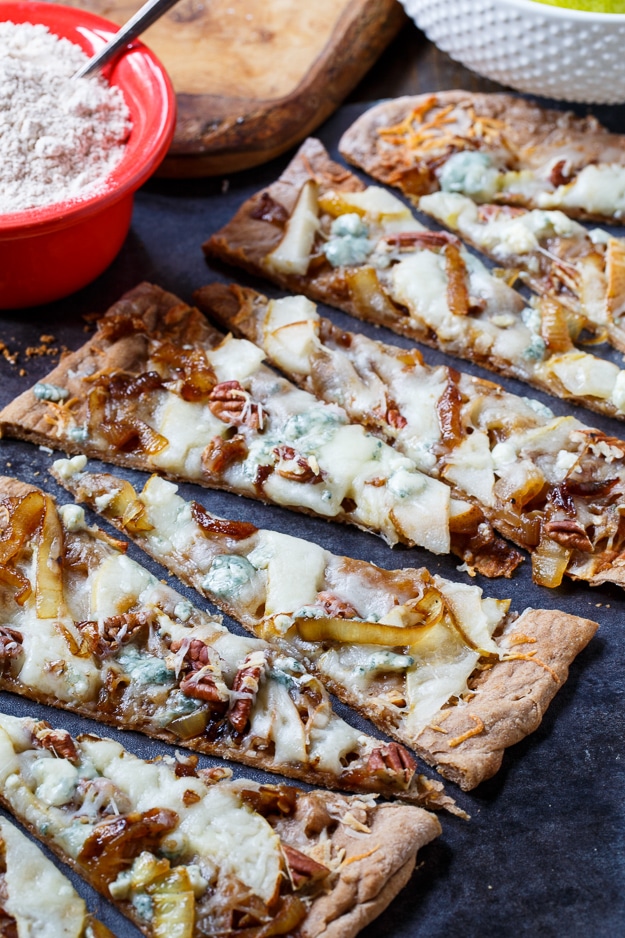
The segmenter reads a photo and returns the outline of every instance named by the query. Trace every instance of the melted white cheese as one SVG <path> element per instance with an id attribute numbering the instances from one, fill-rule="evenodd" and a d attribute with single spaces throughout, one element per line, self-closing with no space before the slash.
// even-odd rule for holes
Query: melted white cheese
<path id="1" fill-rule="evenodd" d="M 236 876 L 265 901 L 271 900 L 281 875 L 280 840 L 263 817 L 242 804 L 234 792 L 224 786 L 206 787 L 200 779 L 187 777 L 176 778 L 172 769 L 163 763 L 147 763 L 133 756 L 112 740 L 84 740 L 82 748 L 100 773 L 111 780 L 130 797 L 135 810 L 146 811 L 155 807 L 164 807 L 175 811 L 181 820 L 176 832 L 184 836 L 187 854 L 205 856 L 214 861 L 222 871 Z M 185 806 L 183 798 L 188 789 L 200 796 L 198 803 Z"/>
<path id="2" fill-rule="evenodd" d="M 16 920 L 19 938 L 81 938 L 86 914 L 85 904 L 70 884 L 50 860 L 16 828 L 4 819 L 0 819 L 0 834 L 5 845 L 6 867 L 5 881 L 7 896 L 3 903 L 6 912 Z"/>

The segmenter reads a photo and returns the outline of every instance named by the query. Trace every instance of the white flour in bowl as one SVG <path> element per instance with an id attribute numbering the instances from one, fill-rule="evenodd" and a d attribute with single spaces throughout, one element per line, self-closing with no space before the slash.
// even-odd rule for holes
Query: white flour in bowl
<path id="1" fill-rule="evenodd" d="M 88 58 L 78 45 L 52 34 L 45 26 L 0 22 L 0 215 L 70 200 L 82 200 L 96 194 L 104 185 L 105 179 L 121 158 L 131 127 L 128 110 L 120 90 L 99 78 L 83 78 L 72 82 L 71 77 Z"/>

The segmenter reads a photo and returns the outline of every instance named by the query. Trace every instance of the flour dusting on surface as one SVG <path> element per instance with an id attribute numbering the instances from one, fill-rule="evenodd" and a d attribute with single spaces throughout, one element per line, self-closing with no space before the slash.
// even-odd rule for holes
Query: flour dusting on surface
<path id="1" fill-rule="evenodd" d="M 2 23 L 0 28 L 0 214 L 12 213 L 69 200 L 79 201 L 91 197 L 105 187 L 106 178 L 121 159 L 131 127 L 129 112 L 120 90 L 100 78 L 84 78 L 73 81 L 72 76 L 89 58 L 76 44 L 54 35 L 43 25 Z"/>

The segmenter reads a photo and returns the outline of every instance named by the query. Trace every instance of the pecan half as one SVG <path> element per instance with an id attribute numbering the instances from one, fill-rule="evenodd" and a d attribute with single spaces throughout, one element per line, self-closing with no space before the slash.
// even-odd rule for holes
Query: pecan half
<path id="1" fill-rule="evenodd" d="M 23 636 L 21 632 L 3 625 L 0 629 L 0 659 L 13 659 L 19 657 L 22 651 Z"/>
<path id="2" fill-rule="evenodd" d="M 545 524 L 544 530 L 548 537 L 560 544 L 568 549 L 592 552 L 593 546 L 585 530 L 579 522 L 567 519 L 550 521 Z"/>
<path id="3" fill-rule="evenodd" d="M 180 682 L 180 690 L 187 696 L 213 704 L 215 709 L 224 709 L 229 699 L 229 692 L 222 678 L 218 655 L 201 639 L 191 639 L 173 640 L 170 647 L 175 656 L 175 672 L 177 676 L 182 670 L 187 672 Z"/>
<path id="4" fill-rule="evenodd" d="M 180 690 L 186 696 L 216 705 L 220 708 L 225 706 L 229 698 L 226 688 L 220 678 L 216 677 L 213 666 L 210 665 L 194 670 L 180 681 Z"/>
<path id="5" fill-rule="evenodd" d="M 215 475 L 220 476 L 233 464 L 245 460 L 248 454 L 247 445 L 243 436 L 238 434 L 228 440 L 216 437 L 206 446 L 201 455 L 201 465 L 203 474 L 209 476 Z"/>
<path id="6" fill-rule="evenodd" d="M 307 855 L 291 847 L 282 842 L 281 847 L 286 864 L 289 877 L 294 889 L 297 890 L 310 883 L 319 881 L 324 878 L 329 874 L 330 870 L 326 867 Z"/>
<path id="7" fill-rule="evenodd" d="M 120 646 L 133 640 L 141 630 L 149 625 L 152 617 L 144 612 L 129 612 L 106 618 L 100 627 L 96 621 L 88 620 L 76 624 L 90 653 L 102 658 L 109 656 L 118 650 Z"/>
<path id="8" fill-rule="evenodd" d="M 45 749 L 53 753 L 56 757 L 68 759 L 70 762 L 77 763 L 81 760 L 73 739 L 67 731 L 60 729 L 54 729 L 45 722 L 41 721 L 34 726 L 32 730 L 33 743 L 39 748 Z"/>
<path id="9" fill-rule="evenodd" d="M 195 639 L 172 640 L 170 648 L 171 652 L 177 655 L 184 648 L 184 652 L 177 664 L 177 672 L 183 669 L 188 670 L 198 670 L 208 664 L 210 660 L 209 653 L 209 648 L 203 640 L 195 638 Z"/>
<path id="10" fill-rule="evenodd" d="M 227 715 L 227 719 L 237 732 L 243 732 L 248 722 L 252 707 L 258 693 L 260 683 L 266 668 L 266 653 L 262 651 L 255 651 L 246 656 L 242 666 L 236 673 L 232 689 L 236 696 L 232 705 Z"/>
<path id="11" fill-rule="evenodd" d="M 388 776 L 399 781 L 408 789 L 416 770 L 416 763 L 412 757 L 406 749 L 393 742 L 373 750 L 369 757 L 367 764 L 367 771 L 381 777 Z"/>
<path id="12" fill-rule="evenodd" d="M 253 429 L 262 429 L 263 425 L 264 412 L 261 404 L 253 402 L 249 393 L 235 380 L 230 380 L 216 385 L 210 393 L 208 404 L 211 411 L 218 419 L 230 425 L 239 426 L 245 425 Z"/>
<path id="13" fill-rule="evenodd" d="M 299 453 L 287 444 L 281 444 L 273 449 L 278 459 L 275 469 L 279 475 L 291 481 L 310 484 L 320 484 L 323 479 L 323 474 L 314 456 L 305 456 Z"/>
<path id="14" fill-rule="evenodd" d="M 317 594 L 316 604 L 321 605 L 326 613 L 328 617 L 348 619 L 359 616 L 357 610 L 349 603 L 341 599 L 330 591 L 323 591 Z"/>

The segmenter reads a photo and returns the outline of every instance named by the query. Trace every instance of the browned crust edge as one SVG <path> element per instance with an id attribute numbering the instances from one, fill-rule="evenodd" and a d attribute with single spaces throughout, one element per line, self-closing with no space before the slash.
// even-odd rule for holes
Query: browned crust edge
<path id="1" fill-rule="evenodd" d="M 473 680 L 475 694 L 471 700 L 448 708 L 447 716 L 438 715 L 440 729 L 435 721 L 414 738 L 398 730 L 394 723 L 374 709 L 368 710 L 348 688 L 323 675 L 321 679 L 330 692 L 368 718 L 378 727 L 414 751 L 444 777 L 455 782 L 464 790 L 469 790 L 496 773 L 502 762 L 504 750 L 531 733 L 538 727 L 549 704 L 567 678 L 570 664 L 591 639 L 599 626 L 596 622 L 559 611 L 527 609 L 519 618 L 508 620 L 501 635 L 495 639 L 503 651 L 503 660 L 496 660 L 489 669 L 474 671 Z M 200 581 L 171 555 L 166 568 L 214 603 L 215 598 L 204 593 Z M 235 610 L 221 598 L 218 606 L 254 634 L 254 621 L 240 618 Z M 164 561 L 153 554 L 140 535 L 135 535 L 133 541 L 162 565 Z M 469 732 L 467 739 L 452 746 L 448 744 Z M 120 523 L 109 517 L 110 522 L 122 530 Z M 482 723 L 482 730 L 473 735 Z"/>
<path id="2" fill-rule="evenodd" d="M 330 837 L 337 848 L 345 850 L 344 861 L 331 891 L 314 899 L 300 928 L 302 938 L 351 938 L 383 911 L 407 882 L 414 868 L 418 850 L 442 832 L 437 818 L 420 807 L 383 804 L 374 808 L 373 819 L 364 852 L 362 839 L 356 839 L 340 825 Z M 115 900 L 105 892 L 87 866 L 82 866 L 56 844 L 43 836 L 36 826 L 21 815 L 14 813 L 9 801 L 0 790 L 0 804 L 24 826 L 32 836 L 47 846 L 62 863 L 66 864 L 132 921 L 147 938 L 153 938 L 153 930 L 137 916 L 131 903 L 125 900 Z M 201 937 L 194 928 L 194 936 Z"/>
<path id="3" fill-rule="evenodd" d="M 268 301 L 267 297 L 250 288 L 228 285 L 221 282 L 214 282 L 195 290 L 194 299 L 200 309 L 212 318 L 222 328 L 230 331 L 262 346 L 262 319 L 254 310 L 265 307 Z M 625 588 L 625 560 L 612 561 L 598 552 L 588 556 L 600 570 L 584 572 L 584 565 L 580 563 L 576 568 L 578 572 L 567 569 L 565 575 L 571 579 L 598 585 L 608 582 Z M 452 491 L 458 498 L 475 502 L 501 536 L 506 538 L 524 550 L 529 550 L 515 539 L 514 532 L 510 525 L 498 518 L 496 513 L 485 508 L 477 499 L 474 500 L 451 484 Z M 486 392 L 494 387 L 492 383 L 474 376 L 470 376 L 474 386 L 479 393 L 481 385 Z M 305 379 L 298 381 L 301 387 L 309 389 Z M 331 321 L 322 317 L 319 322 L 331 325 Z M 380 342 L 381 347 L 390 349 L 397 348 Z"/>
<path id="4" fill-rule="evenodd" d="M 288 211 L 292 211 L 303 184 L 310 179 L 320 180 L 323 188 L 344 191 L 361 191 L 365 186 L 354 174 L 332 160 L 320 141 L 310 137 L 302 145 L 285 171 L 279 179 L 244 202 L 230 221 L 203 244 L 203 251 L 208 257 L 215 258 L 273 282 L 283 289 L 303 294 L 314 300 L 340 309 L 357 319 L 384 326 L 395 333 L 465 361 L 469 361 L 497 374 L 521 381 L 530 387 L 534 387 L 562 400 L 568 400 L 591 411 L 624 421 L 625 415 L 609 402 L 588 396 L 569 394 L 562 385 L 559 395 L 554 392 L 552 384 L 537 377 L 529 379 L 509 363 L 490 354 L 484 355 L 442 341 L 426 326 L 407 316 L 392 316 L 369 308 L 365 313 L 352 302 L 333 272 L 314 276 L 281 274 L 268 270 L 262 261 L 276 247 L 282 236 L 282 228 L 254 216 L 264 194 L 268 193 Z"/>
<path id="5" fill-rule="evenodd" d="M 376 810 L 367 840 L 353 837 L 346 833 L 341 838 L 346 853 L 340 876 L 331 893 L 315 900 L 301 928 L 302 938 L 351 938 L 381 913 L 407 882 L 414 868 L 417 851 L 437 836 L 441 829 L 437 819 L 421 809 L 396 805 L 380 805 Z"/>
<path id="6" fill-rule="evenodd" d="M 413 110 L 431 99 L 441 106 L 472 106 L 478 117 L 493 118 L 504 122 L 506 143 L 523 165 L 523 149 L 529 153 L 540 150 L 546 159 L 551 155 L 556 156 L 560 147 L 567 146 L 567 152 L 576 153 L 578 166 L 599 162 L 625 164 L 625 136 L 611 133 L 592 116 L 578 117 L 573 112 L 544 108 L 523 98 L 503 93 L 475 93 L 464 90 L 451 90 L 414 96 L 405 96 L 376 105 L 361 115 L 343 135 L 339 143 L 339 151 L 344 158 L 381 181 L 396 184 L 397 148 L 385 142 L 378 132 L 380 128 L 393 126 L 404 120 Z M 568 208 L 567 212 L 571 217 L 606 223 L 606 216 Z M 539 207 L 534 200 L 528 199 L 526 204 L 531 207 Z M 609 216 L 612 224 L 620 221 Z"/>
<path id="7" fill-rule="evenodd" d="M 428 779 L 429 786 L 422 787 L 416 778 L 413 787 L 406 790 L 376 784 L 368 788 L 366 784 L 356 784 L 345 778 L 320 769 L 313 771 L 302 765 L 277 764 L 262 753 L 249 748 L 234 750 L 231 743 L 211 742 L 202 737 L 184 740 L 163 728 L 155 728 L 151 722 L 143 720 L 137 711 L 135 718 L 121 724 L 120 720 L 98 708 L 97 703 L 85 704 L 59 700 L 51 694 L 43 693 L 25 685 L 17 678 L 0 674 L 0 690 L 15 694 L 25 699 L 58 709 L 74 713 L 95 722 L 119 729 L 129 729 L 168 744 L 283 776 L 298 781 L 334 790 L 350 791 L 356 794 L 366 792 L 437 810 L 446 808 L 453 813 L 462 813 L 442 790 L 441 783 Z M 20 497 L 31 491 L 37 491 L 36 487 L 13 478 L 0 476 L 0 498 L 5 496 Z M 53 469 L 51 474 L 64 485 Z"/>
<path id="8" fill-rule="evenodd" d="M 241 493 L 231 486 L 214 478 L 190 479 L 183 475 L 154 467 L 140 454 L 105 451 L 87 441 L 78 443 L 66 438 L 58 439 L 48 418 L 49 412 L 46 403 L 36 399 L 31 387 L 9 403 L 0 413 L 0 438 L 7 436 L 42 446 L 52 447 L 70 456 L 85 455 L 115 465 L 158 474 L 177 483 L 193 482 L 204 487 L 242 495 L 267 504 L 276 504 L 259 494 Z M 86 368 L 132 370 L 142 361 L 143 342 L 132 337 L 107 344 L 96 333 L 79 349 L 69 354 L 42 380 L 68 390 L 83 401 L 86 393 L 83 380 L 74 376 Z M 222 341 L 223 335 L 210 325 L 202 313 L 156 285 L 143 283 L 127 293 L 106 312 L 105 317 L 109 317 L 129 304 L 137 305 L 139 313 L 146 323 L 146 330 L 149 334 L 156 328 L 168 328 L 167 319 L 169 313 L 181 310 L 187 321 L 184 327 L 184 339 L 176 338 L 183 343 L 201 340 L 215 345 Z M 377 535 L 390 544 L 395 543 L 374 528 L 355 522 L 347 512 L 340 510 L 331 520 L 337 523 L 348 524 Z M 290 505 L 289 510 L 315 517 L 322 517 L 312 510 L 303 506 Z M 407 539 L 402 542 L 414 547 L 414 542 Z"/>

